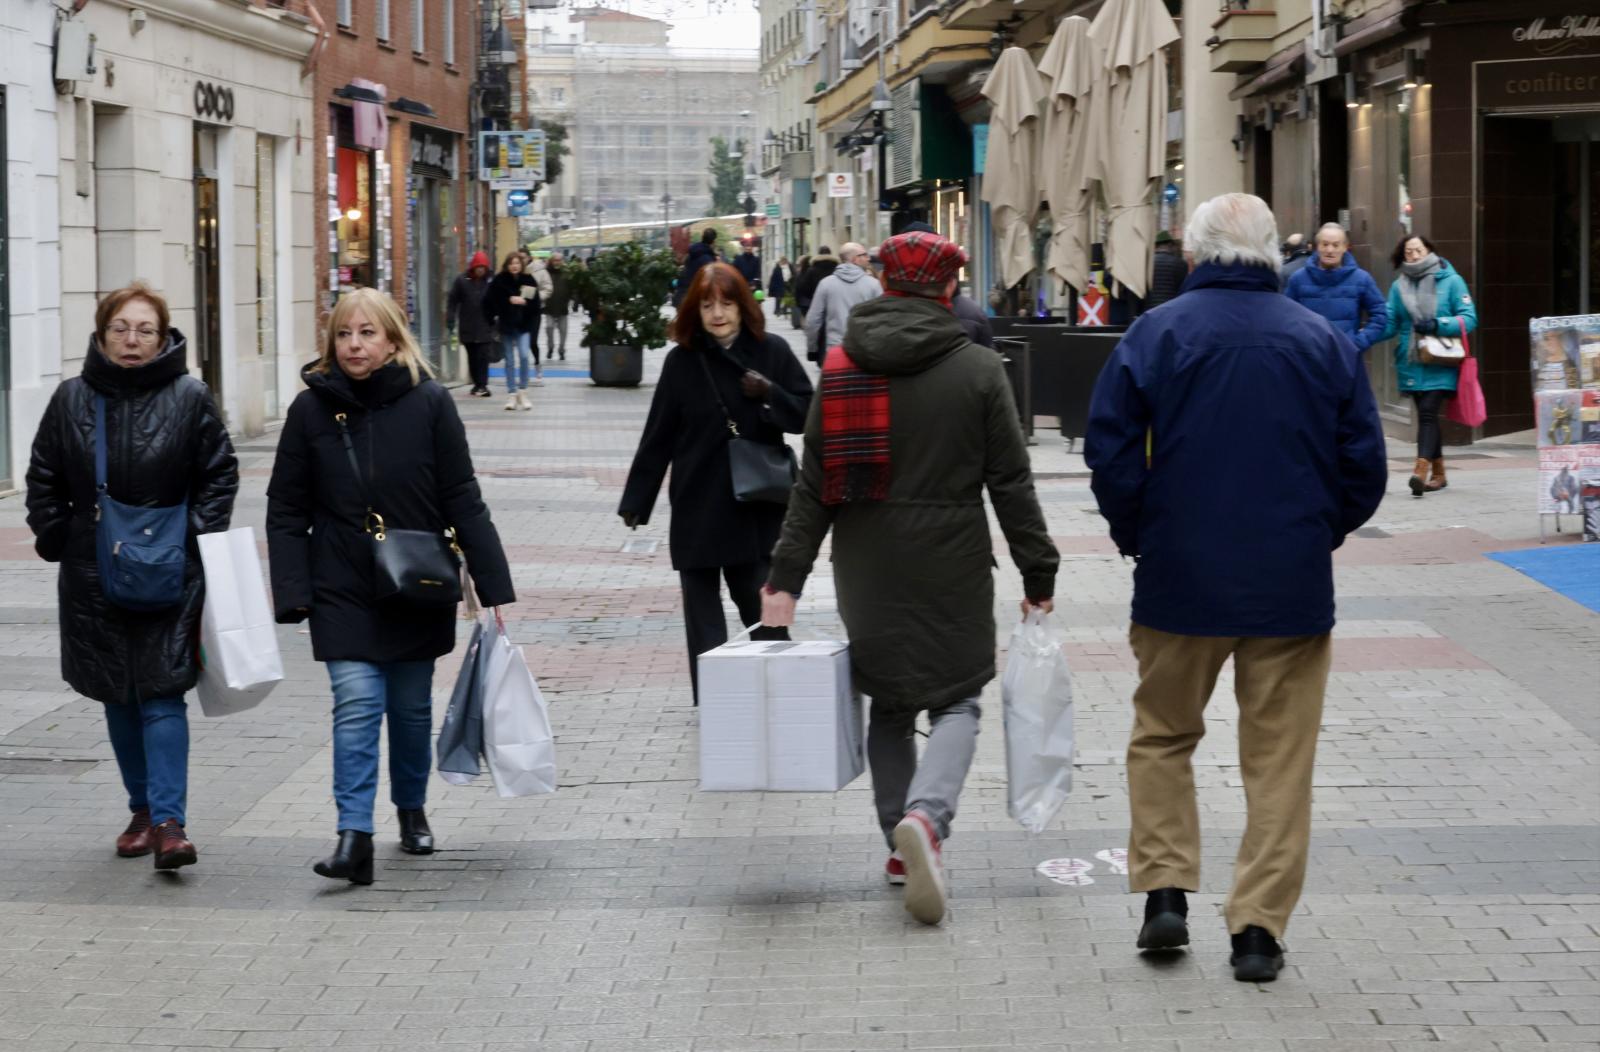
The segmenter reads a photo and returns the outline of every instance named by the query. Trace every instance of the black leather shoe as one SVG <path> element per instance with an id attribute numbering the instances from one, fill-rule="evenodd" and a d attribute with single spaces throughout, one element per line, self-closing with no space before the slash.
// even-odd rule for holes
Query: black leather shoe
<path id="1" fill-rule="evenodd" d="M 412 810 L 398 809 L 397 814 L 400 831 L 400 846 L 403 851 L 413 854 L 430 854 L 434 852 L 434 840 L 424 810 L 420 809 Z"/>
<path id="2" fill-rule="evenodd" d="M 354 884 L 369 885 L 373 882 L 373 849 L 372 834 L 351 830 L 340 830 L 337 847 L 332 855 L 314 864 L 313 869 L 318 875 L 333 879 L 346 879 Z"/>
<path id="3" fill-rule="evenodd" d="M 1148 892 L 1145 908 L 1145 919 L 1137 940 L 1137 947 L 1142 950 L 1168 950 L 1189 945 L 1186 893 L 1179 888 L 1164 888 Z"/>
<path id="4" fill-rule="evenodd" d="M 1283 952 L 1277 941 L 1262 927 L 1251 925 L 1242 932 L 1231 936 L 1233 950 L 1230 962 L 1234 968 L 1235 980 L 1246 982 L 1265 982 L 1275 980 L 1284 963 Z"/>

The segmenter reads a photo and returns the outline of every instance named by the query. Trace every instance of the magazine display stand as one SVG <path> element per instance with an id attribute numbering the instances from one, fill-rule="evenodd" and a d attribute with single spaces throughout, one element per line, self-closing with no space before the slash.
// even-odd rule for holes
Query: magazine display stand
<path id="1" fill-rule="evenodd" d="M 1562 532 L 1561 515 L 1578 516 L 1586 541 L 1600 541 L 1600 315 L 1535 318 L 1530 323 L 1531 368 L 1539 465 L 1538 507 L 1541 543 L 1545 538 L 1546 517 L 1554 516 L 1556 533 Z"/>

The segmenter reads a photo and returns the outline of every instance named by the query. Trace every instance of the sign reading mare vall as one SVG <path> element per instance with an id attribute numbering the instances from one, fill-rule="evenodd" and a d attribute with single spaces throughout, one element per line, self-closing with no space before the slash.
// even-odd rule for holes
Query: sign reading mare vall
<path id="1" fill-rule="evenodd" d="M 1571 108 L 1600 106 L 1600 55 L 1547 59 L 1483 62 L 1477 64 L 1477 104 L 1480 109 L 1530 108 Z"/>
<path id="2" fill-rule="evenodd" d="M 1539 17 L 1512 31 L 1512 39 L 1518 43 L 1533 43 L 1540 54 L 1553 55 L 1583 47 L 1587 44 L 1600 43 L 1600 16 L 1586 15 L 1568 15 L 1560 18 Z"/>

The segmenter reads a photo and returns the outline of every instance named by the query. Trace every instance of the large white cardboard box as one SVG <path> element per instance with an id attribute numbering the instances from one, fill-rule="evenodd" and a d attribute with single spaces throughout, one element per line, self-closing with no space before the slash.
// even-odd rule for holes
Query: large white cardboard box
<path id="1" fill-rule="evenodd" d="M 769 790 L 832 792 L 848 784 L 865 769 L 862 699 L 851 689 L 848 644 L 837 642 L 740 641 L 724 645 L 699 657 L 700 719 L 700 789 L 718 791 Z"/>

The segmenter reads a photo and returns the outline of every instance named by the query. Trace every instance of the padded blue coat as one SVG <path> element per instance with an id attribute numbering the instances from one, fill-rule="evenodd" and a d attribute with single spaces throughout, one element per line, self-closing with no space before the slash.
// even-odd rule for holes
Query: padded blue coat
<path id="1" fill-rule="evenodd" d="M 1101 373 L 1092 398 L 1085 448 L 1094 493 L 1120 552 L 1136 558 L 1132 620 L 1157 631 L 1196 636 L 1299 636 L 1326 633 L 1334 623 L 1332 552 L 1375 511 L 1384 493 L 1387 470 L 1383 432 L 1363 364 L 1348 338 L 1323 319 L 1278 293 L 1277 274 L 1267 267 L 1204 265 L 1193 271 L 1180 296 L 1136 320 Z"/>
<path id="2" fill-rule="evenodd" d="M 1353 256 L 1347 251 L 1339 267 L 1327 270 L 1315 261 L 1299 269 L 1288 279 L 1285 295 L 1330 321 L 1334 327 L 1351 339 L 1358 351 L 1364 351 L 1381 338 L 1388 320 L 1388 310 L 1385 300 L 1374 279 L 1357 265 Z M 1360 319 L 1363 313 L 1367 316 L 1364 325 Z"/>

